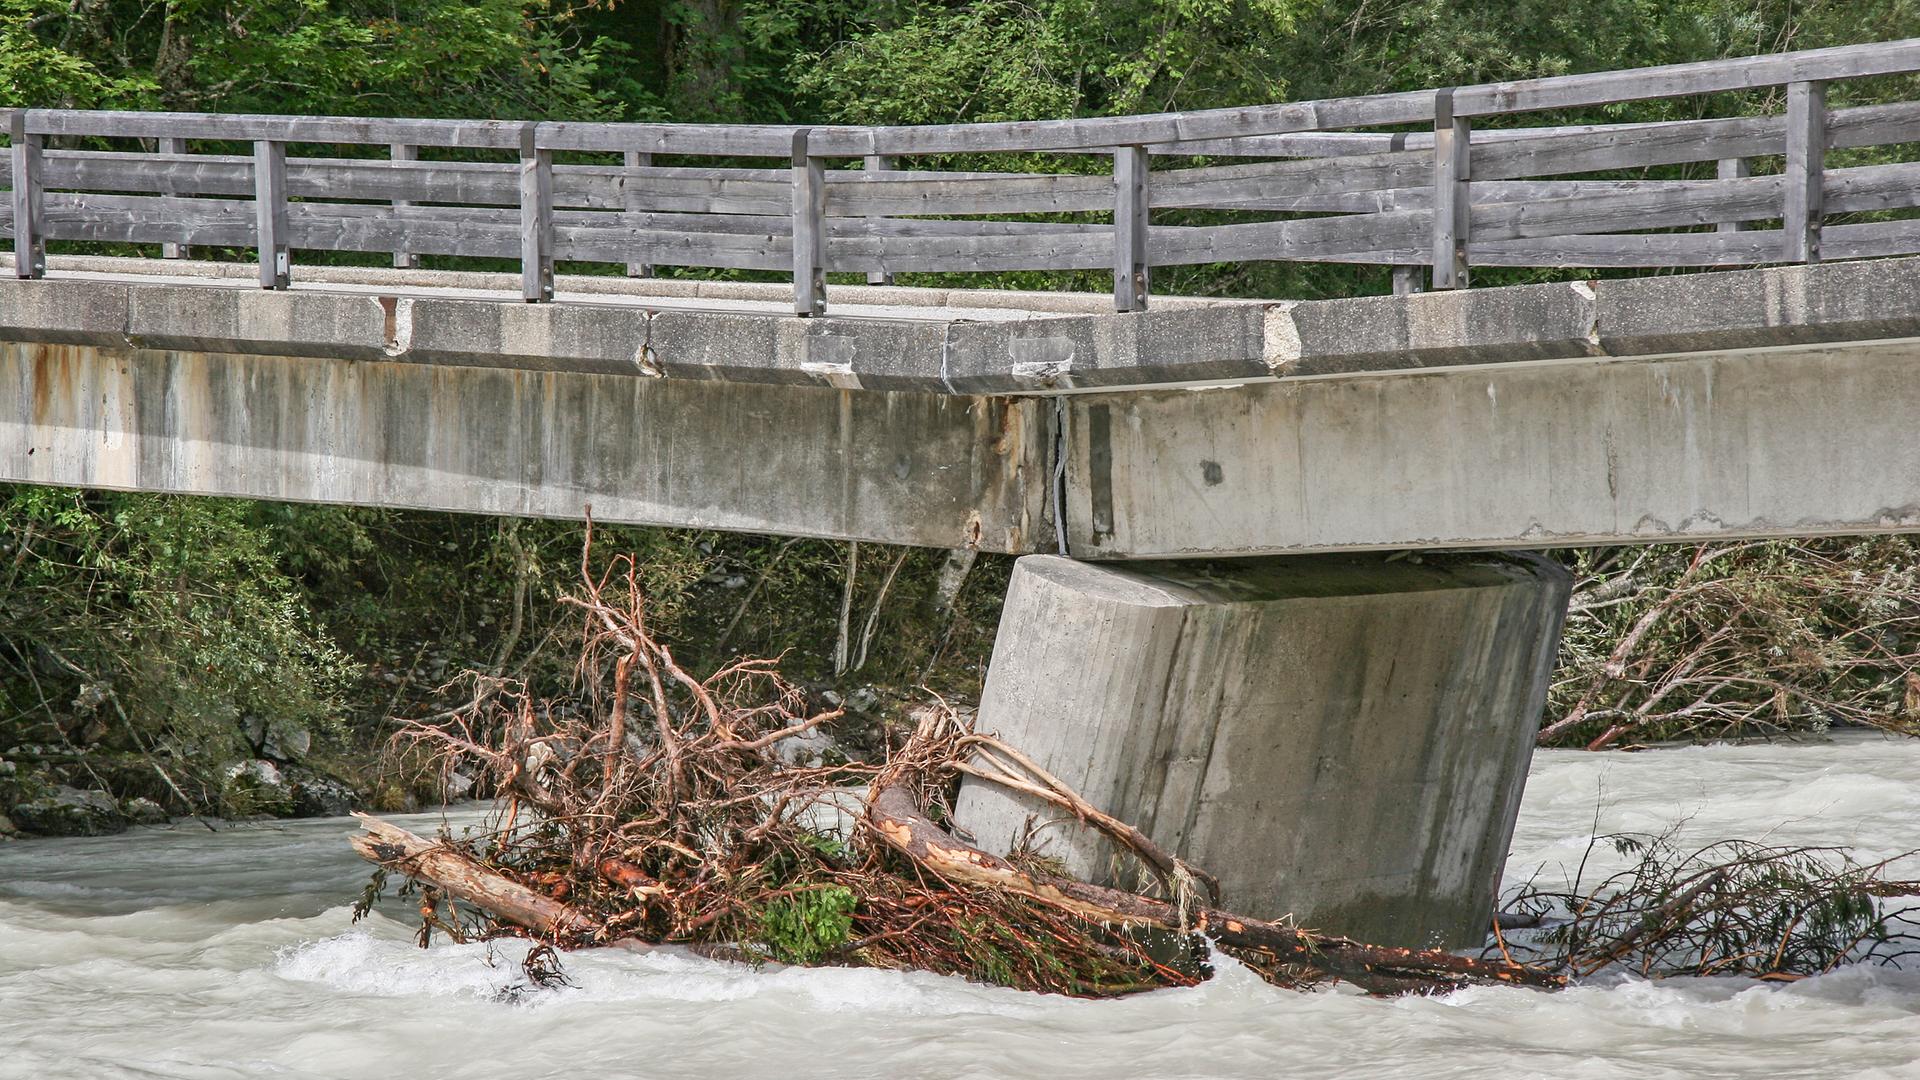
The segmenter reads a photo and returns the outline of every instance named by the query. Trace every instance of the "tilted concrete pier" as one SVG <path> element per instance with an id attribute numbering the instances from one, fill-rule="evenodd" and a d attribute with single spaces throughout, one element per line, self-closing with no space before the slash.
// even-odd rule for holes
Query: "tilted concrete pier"
<path id="1" fill-rule="evenodd" d="M 1454 554 L 1385 561 L 1378 554 L 1107 565 L 1034 555 L 1017 563 L 979 712 L 979 724 L 1074 786 L 1089 801 L 1218 876 L 1225 908 L 1379 941 L 1449 947 L 1479 944 L 1507 849 L 1558 643 L 1571 580 L 1563 569 L 1538 557 Z M 975 778 L 964 778 L 954 820 L 992 850 L 1024 849 L 1061 860 L 1075 877 L 1129 888 L 1144 884 L 1104 838 L 1057 806 Z"/>

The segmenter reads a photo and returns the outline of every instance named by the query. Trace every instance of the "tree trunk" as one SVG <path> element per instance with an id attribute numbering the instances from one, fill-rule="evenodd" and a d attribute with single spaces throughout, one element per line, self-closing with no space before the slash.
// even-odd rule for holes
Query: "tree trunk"
<path id="1" fill-rule="evenodd" d="M 465 856 L 375 817 L 355 814 L 367 833 L 351 837 L 350 843 L 361 856 L 385 868 L 401 872 L 543 937 L 555 938 L 594 930 L 596 924 L 567 905 L 481 866 Z"/>
<path id="2" fill-rule="evenodd" d="M 1464 983 L 1497 983 L 1552 988 L 1564 987 L 1564 977 L 1522 965 L 1476 960 L 1441 951 L 1370 946 L 1344 938 L 1305 931 L 1204 906 L 1195 906 L 1184 921 L 1175 905 L 1139 895 L 1045 874 L 1025 872 L 1003 859 L 960 842 L 923 815 L 915 800 L 896 784 L 877 788 L 868 804 L 867 821 L 886 843 L 940 877 L 955 882 L 1001 888 L 1091 920 L 1180 931 L 1192 930 L 1229 949 L 1255 950 L 1281 963 L 1311 967 L 1379 994 L 1441 989 Z"/>

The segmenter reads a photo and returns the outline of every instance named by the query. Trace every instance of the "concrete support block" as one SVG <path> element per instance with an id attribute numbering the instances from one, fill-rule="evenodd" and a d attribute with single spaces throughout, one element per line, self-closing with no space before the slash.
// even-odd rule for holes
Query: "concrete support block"
<path id="1" fill-rule="evenodd" d="M 1089 799 L 1220 878 L 1227 908 L 1394 945 L 1476 945 L 1486 933 L 1571 588 L 1564 569 L 1532 555 L 1430 556 L 1420 563 L 1366 555 L 1096 565 L 1032 555 L 1017 562 L 980 708 L 978 729 L 997 733 Z M 1024 843 L 1096 882 L 1136 885 L 1108 843 L 1045 804 L 969 777 L 962 786 L 954 817 L 983 847 L 1005 853 Z"/>
<path id="2" fill-rule="evenodd" d="M 298 294 L 280 291 L 200 288 L 188 286 L 139 286 L 129 289 L 122 344 L 151 349 L 363 360 L 385 358 L 393 345 L 391 312 L 377 297 L 334 294 Z"/>
<path id="3" fill-rule="evenodd" d="M 1269 311 L 1288 306 L 1241 303 L 1202 308 L 1042 318 L 1000 322 L 954 322 L 949 328 L 946 373 L 952 391 L 965 393 L 1035 392 L 1192 382 L 1227 382 L 1269 378 L 1272 374 L 1265 355 Z"/>
<path id="4" fill-rule="evenodd" d="M 1296 377 L 1601 356 L 1593 287 L 1583 282 L 1470 290 L 1459 289 L 1404 295 L 1347 298 L 1296 304 L 1286 314 L 1292 325 L 1290 334 L 1279 333 L 1269 359 L 1277 376 Z"/>
<path id="5" fill-rule="evenodd" d="M 1775 267 L 1735 272 L 1692 274 L 1595 282 L 1599 334 L 1604 351 L 1616 356 L 1734 350 L 1834 342 L 1920 338 L 1920 314 L 1914 299 L 1920 292 L 1920 258 Z"/>
<path id="6" fill-rule="evenodd" d="M 45 279 L 24 279 L 0 276 L 0 340 L 28 340 L 59 344 L 114 346 L 124 344 L 128 306 L 128 287 L 119 285 Z"/>

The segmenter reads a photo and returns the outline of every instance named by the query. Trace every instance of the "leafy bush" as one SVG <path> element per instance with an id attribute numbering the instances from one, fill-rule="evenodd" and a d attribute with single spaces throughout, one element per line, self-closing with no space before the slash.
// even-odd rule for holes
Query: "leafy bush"
<path id="1" fill-rule="evenodd" d="M 803 965 L 816 964 L 848 941 L 857 898 L 850 888 L 839 885 L 824 885 L 801 889 L 790 896 L 771 901 L 762 909 L 759 919 L 760 940 L 773 958 L 782 962 Z"/>

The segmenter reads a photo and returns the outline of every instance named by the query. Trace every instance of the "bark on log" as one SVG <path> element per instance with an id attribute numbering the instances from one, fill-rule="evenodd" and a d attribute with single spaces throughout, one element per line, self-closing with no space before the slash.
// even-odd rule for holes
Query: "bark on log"
<path id="1" fill-rule="evenodd" d="M 595 923 L 566 904 L 543 895 L 477 863 L 463 855 L 376 817 L 355 813 L 366 833 L 351 837 L 351 845 L 363 857 L 387 869 L 399 871 L 545 938 L 557 938 L 593 931 Z"/>
<path id="2" fill-rule="evenodd" d="M 1042 873 L 1029 873 L 996 856 L 963 843 L 926 817 L 915 800 L 899 785 L 881 785 L 870 798 L 866 820 L 882 841 L 946 880 L 1005 889 L 1091 920 L 1180 931 L 1192 929 L 1227 948 L 1258 950 L 1280 962 L 1311 967 L 1377 993 L 1400 993 L 1472 982 L 1561 989 L 1564 977 L 1521 965 L 1478 960 L 1439 951 L 1371 946 L 1340 937 L 1313 933 L 1204 906 L 1193 907 L 1184 923 L 1173 904 L 1130 893 Z"/>

